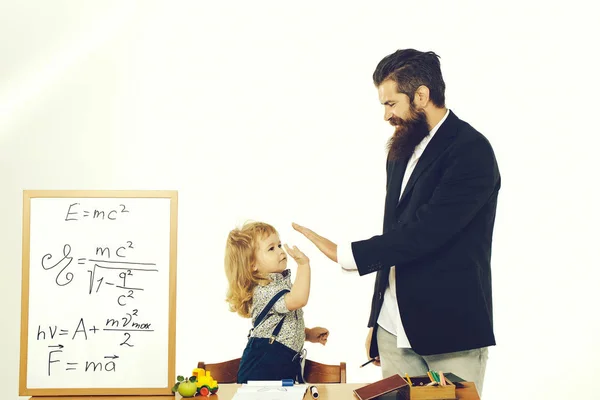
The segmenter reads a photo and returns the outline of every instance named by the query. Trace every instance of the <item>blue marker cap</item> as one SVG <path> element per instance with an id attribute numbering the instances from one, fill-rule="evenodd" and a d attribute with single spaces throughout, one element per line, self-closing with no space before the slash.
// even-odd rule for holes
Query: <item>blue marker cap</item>
<path id="1" fill-rule="evenodd" d="M 283 379 L 282 382 L 282 386 L 294 386 L 294 380 L 292 379 Z"/>

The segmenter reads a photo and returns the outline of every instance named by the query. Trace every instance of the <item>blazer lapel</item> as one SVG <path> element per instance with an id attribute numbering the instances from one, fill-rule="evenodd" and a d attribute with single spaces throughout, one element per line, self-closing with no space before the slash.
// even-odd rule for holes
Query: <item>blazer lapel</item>
<path id="1" fill-rule="evenodd" d="M 448 116 L 428 144 L 418 161 L 410 177 L 399 201 L 398 206 L 402 203 L 414 186 L 420 176 L 434 160 L 438 158 L 441 154 L 449 145 L 453 140 L 456 133 L 456 126 L 458 119 L 452 111 L 450 111 Z"/>
<path id="2" fill-rule="evenodd" d="M 408 161 L 408 158 L 404 158 L 396 161 L 388 161 L 386 201 L 385 200 L 384 219 L 384 232 L 388 231 L 395 221 L 396 216 L 395 213 L 397 204 L 399 199 L 402 181 L 405 173 Z"/>

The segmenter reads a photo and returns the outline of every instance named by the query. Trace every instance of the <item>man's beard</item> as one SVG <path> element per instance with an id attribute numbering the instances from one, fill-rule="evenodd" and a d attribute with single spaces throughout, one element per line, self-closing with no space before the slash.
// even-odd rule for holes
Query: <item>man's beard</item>
<path id="1" fill-rule="evenodd" d="M 388 141 L 387 146 L 389 153 L 389 160 L 396 161 L 402 159 L 408 159 L 412 154 L 415 148 L 425 137 L 429 135 L 429 128 L 425 113 L 420 110 L 416 110 L 412 104 L 410 105 L 409 116 L 406 120 L 393 115 L 388 122 L 396 127 L 394 134 Z"/>

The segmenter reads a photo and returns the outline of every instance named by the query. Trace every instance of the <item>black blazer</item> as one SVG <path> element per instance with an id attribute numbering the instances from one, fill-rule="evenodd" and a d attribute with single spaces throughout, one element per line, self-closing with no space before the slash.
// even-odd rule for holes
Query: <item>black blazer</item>
<path id="1" fill-rule="evenodd" d="M 360 275 L 377 272 L 370 316 L 368 326 L 377 328 L 377 322 L 389 276 L 390 267 L 395 265 L 396 295 L 403 325 L 413 350 L 422 355 L 439 354 L 495 345 L 495 337 L 493 331 L 491 272 L 490 266 L 492 235 L 501 180 L 493 149 L 485 137 L 451 112 L 430 141 L 417 164 L 399 201 L 399 194 L 408 159 L 387 163 L 387 179 L 383 234 L 369 239 L 352 243 L 352 250 Z M 371 356 L 379 355 L 374 332 L 371 348 Z"/>

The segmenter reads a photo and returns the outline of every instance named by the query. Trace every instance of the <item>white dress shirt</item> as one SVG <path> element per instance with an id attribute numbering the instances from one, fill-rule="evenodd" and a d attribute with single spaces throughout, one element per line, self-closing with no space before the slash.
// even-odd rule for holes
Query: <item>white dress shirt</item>
<path id="1" fill-rule="evenodd" d="M 401 320 L 396 297 L 395 276 L 395 265 L 390 268 L 389 284 L 386 289 L 384 294 L 382 307 L 377 322 L 380 326 L 389 332 L 397 336 L 397 347 L 402 348 L 410 348 L 411 346 L 406 334 Z M 400 199 L 409 179 L 426 147 L 432 138 L 449 114 L 449 109 L 446 114 L 422 141 L 416 146 L 412 155 L 408 162 L 406 170 L 403 179 L 399 199 Z M 351 243 L 345 243 L 342 245 L 338 246 L 338 262 L 345 271 L 357 271 L 357 266 L 352 253 Z"/>

